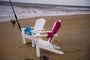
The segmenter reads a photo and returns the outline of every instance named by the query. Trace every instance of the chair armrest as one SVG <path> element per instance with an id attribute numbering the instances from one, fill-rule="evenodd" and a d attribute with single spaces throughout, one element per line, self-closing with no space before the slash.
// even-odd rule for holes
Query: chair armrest
<path id="1" fill-rule="evenodd" d="M 26 30 L 28 28 L 21 28 L 21 30 Z"/>
<path id="2" fill-rule="evenodd" d="M 48 35 L 46 34 L 42 34 L 44 35 L 34 35 L 34 37 L 44 37 Z"/>
<path id="3" fill-rule="evenodd" d="M 51 31 L 44 31 L 34 30 L 30 31 L 33 32 L 37 32 L 42 33 L 53 32 Z"/>
<path id="4" fill-rule="evenodd" d="M 36 32 L 42 33 L 53 32 L 51 31 L 38 31 Z"/>
<path id="5" fill-rule="evenodd" d="M 49 36 L 47 34 L 44 34 L 40 35 L 34 35 L 34 37 L 44 37 Z M 58 36 L 58 34 L 54 34 L 54 36 Z"/>

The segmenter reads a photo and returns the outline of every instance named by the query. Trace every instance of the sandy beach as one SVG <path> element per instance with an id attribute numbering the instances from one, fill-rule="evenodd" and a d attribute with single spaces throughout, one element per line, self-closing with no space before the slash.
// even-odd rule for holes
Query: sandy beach
<path id="1" fill-rule="evenodd" d="M 59 36 L 57 37 L 55 37 L 54 41 L 53 39 L 53 44 L 54 44 L 61 47 L 61 52 L 62 50 L 65 54 L 64 55 L 60 55 L 50 52 L 46 50 L 40 49 L 41 52 L 41 56 L 45 55 L 46 56 L 47 56 L 53 60 L 90 60 L 90 46 L 89 48 L 90 44 L 90 14 L 84 14 L 80 15 L 76 15 L 62 16 L 54 16 L 42 17 L 38 17 L 23 19 L 19 20 L 19 21 L 21 25 L 21 27 L 30 26 L 34 26 L 35 21 L 39 18 L 45 18 L 46 20 L 45 29 L 47 30 L 51 30 L 53 25 L 55 21 L 60 19 L 62 23 L 62 26 L 58 32 Z M 21 34 L 17 26 L 17 23 L 15 27 L 12 27 L 12 25 L 10 21 L 6 22 L 0 22 L 0 60 L 25 60 L 26 57 L 24 49 L 22 42 L 22 39 Z M 31 42 L 30 40 L 26 40 L 27 42 L 26 46 L 29 58 L 35 60 L 40 60 L 40 58 L 37 58 L 36 55 L 36 47 L 32 48 L 31 46 Z M 44 39 L 46 39 L 45 37 Z"/>

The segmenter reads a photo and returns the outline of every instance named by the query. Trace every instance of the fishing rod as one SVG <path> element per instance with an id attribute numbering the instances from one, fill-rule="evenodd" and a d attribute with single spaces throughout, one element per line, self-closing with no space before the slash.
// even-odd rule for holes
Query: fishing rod
<path id="1" fill-rule="evenodd" d="M 16 21 L 18 25 L 20 31 L 21 31 L 21 27 L 18 21 L 18 19 L 13 7 L 11 0 L 9 0 L 10 3 L 14 14 Z M 25 45 L 24 43 L 24 45 L 26 56 L 27 60 L 28 58 L 27 51 Z M 11 21 L 13 23 L 13 27 L 15 24 L 15 20 L 13 18 Z"/>
<path id="2" fill-rule="evenodd" d="M 21 27 L 18 21 L 18 19 L 13 7 L 11 0 L 9 0 L 10 3 L 14 14 L 16 21 L 18 25 L 20 31 L 21 31 Z"/>

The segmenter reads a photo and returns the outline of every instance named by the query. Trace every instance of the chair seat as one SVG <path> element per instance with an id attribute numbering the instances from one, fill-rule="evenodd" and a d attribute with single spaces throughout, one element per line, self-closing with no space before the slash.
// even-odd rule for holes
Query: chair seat
<path id="1" fill-rule="evenodd" d="M 43 40 L 39 40 L 38 43 L 48 45 L 52 44 L 47 41 Z"/>

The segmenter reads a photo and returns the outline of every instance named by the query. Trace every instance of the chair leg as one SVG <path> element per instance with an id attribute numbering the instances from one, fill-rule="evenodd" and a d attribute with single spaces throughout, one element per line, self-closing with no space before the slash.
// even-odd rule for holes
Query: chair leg
<path id="1" fill-rule="evenodd" d="M 36 46 L 33 44 L 35 44 L 34 37 L 34 33 L 32 33 L 32 47 Z"/>
<path id="2" fill-rule="evenodd" d="M 36 53 L 37 57 L 40 57 L 40 49 L 37 43 L 36 44 Z"/>
<path id="3" fill-rule="evenodd" d="M 22 42 L 24 44 L 26 44 L 25 38 L 23 37 L 21 38 L 23 39 Z"/>
<path id="4" fill-rule="evenodd" d="M 34 37 L 33 36 L 32 43 L 32 47 L 36 46 L 35 45 Z"/>
<path id="5" fill-rule="evenodd" d="M 22 43 L 25 44 L 26 44 L 25 38 L 24 35 L 24 30 L 21 31 L 22 39 Z"/>

